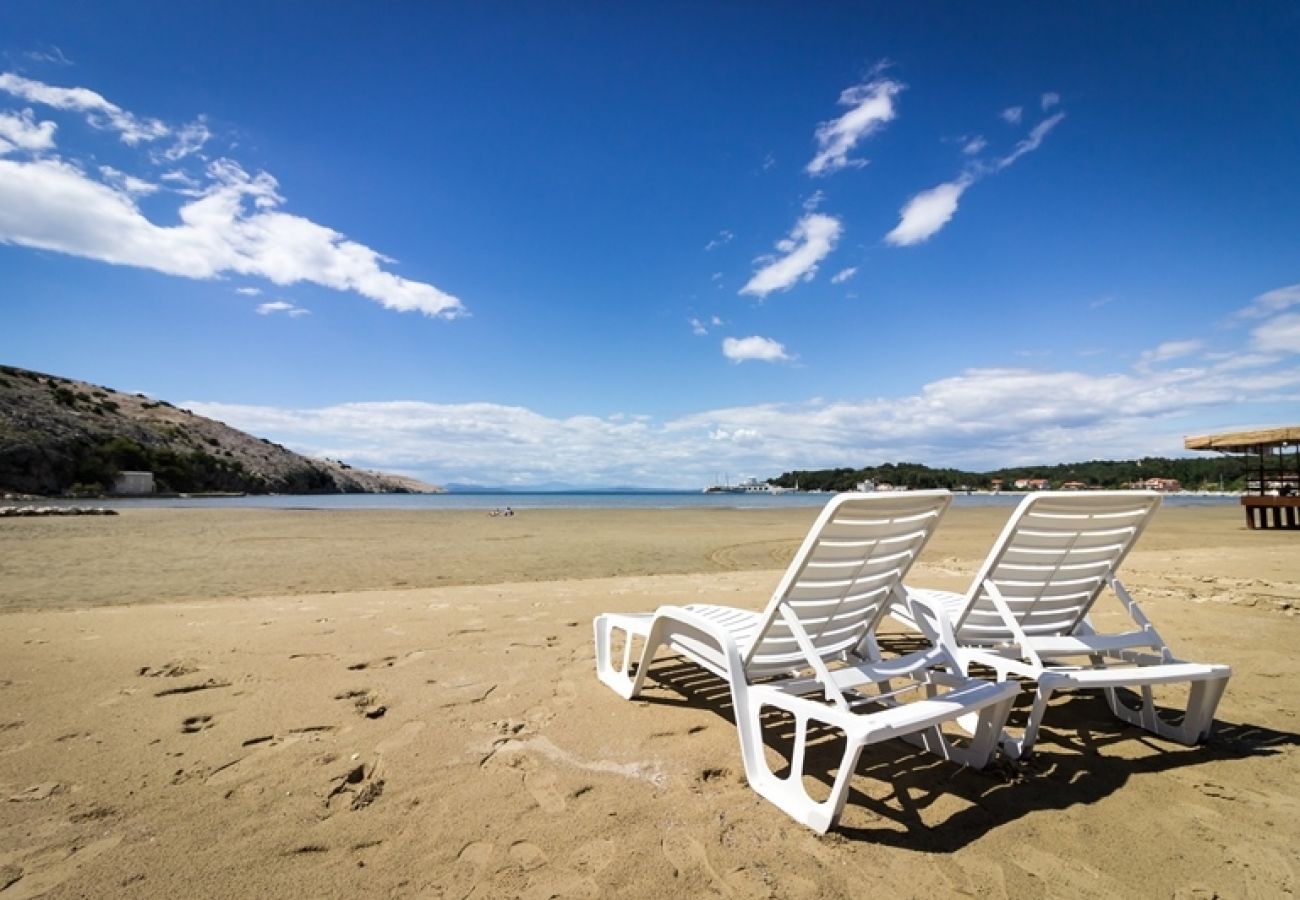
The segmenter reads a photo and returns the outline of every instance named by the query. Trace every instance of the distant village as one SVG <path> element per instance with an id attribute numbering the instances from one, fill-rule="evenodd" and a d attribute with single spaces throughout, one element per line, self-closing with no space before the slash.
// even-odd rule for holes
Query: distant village
<path id="1" fill-rule="evenodd" d="M 999 493 L 1005 490 L 1012 490 L 1020 492 L 1052 490 L 1054 485 L 1048 478 L 1020 478 L 1010 482 L 1010 488 L 1002 478 L 993 478 L 986 490 L 992 493 Z M 1152 490 L 1162 492 L 1181 492 L 1184 488 L 1179 480 L 1171 478 L 1152 477 L 1123 484 L 1123 488 Z M 908 486 L 898 486 L 882 481 L 865 480 L 856 483 L 855 490 L 863 492 L 886 492 L 896 490 L 910 490 Z M 1071 480 L 1055 485 L 1056 490 L 1075 491 L 1095 490 L 1100 489 L 1100 485 L 1091 485 L 1081 481 Z"/>

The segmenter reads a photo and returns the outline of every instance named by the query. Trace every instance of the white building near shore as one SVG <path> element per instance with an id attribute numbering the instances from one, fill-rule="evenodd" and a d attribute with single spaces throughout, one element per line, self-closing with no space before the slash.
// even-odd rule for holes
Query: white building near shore
<path id="1" fill-rule="evenodd" d="M 155 491 L 154 476 L 152 472 L 144 471 L 122 471 L 117 474 L 113 485 L 112 493 L 122 495 L 152 495 Z"/>

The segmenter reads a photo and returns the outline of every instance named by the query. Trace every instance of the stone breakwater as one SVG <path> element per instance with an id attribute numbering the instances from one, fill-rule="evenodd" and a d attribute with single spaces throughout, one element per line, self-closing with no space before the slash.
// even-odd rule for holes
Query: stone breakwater
<path id="1" fill-rule="evenodd" d="M 119 515 L 116 510 L 101 507 L 59 506 L 2 506 L 0 510 L 0 517 L 70 516 L 78 516 L 93 515 L 110 516 Z"/>

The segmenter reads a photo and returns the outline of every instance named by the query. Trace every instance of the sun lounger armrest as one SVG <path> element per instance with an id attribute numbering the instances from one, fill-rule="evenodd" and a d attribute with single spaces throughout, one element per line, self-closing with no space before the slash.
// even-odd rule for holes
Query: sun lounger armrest
<path id="1" fill-rule="evenodd" d="M 908 590 L 905 594 L 907 606 L 913 622 L 922 633 L 941 653 L 954 672 L 966 675 L 966 666 L 959 651 L 948 610 L 941 600 L 916 593 Z"/>
<path id="2" fill-rule="evenodd" d="M 714 620 L 699 614 L 689 608 L 667 605 L 658 607 L 652 615 L 657 619 L 667 619 L 694 627 L 706 633 L 721 645 L 730 643 L 734 646 L 735 642 L 730 632 Z"/>
<path id="3" fill-rule="evenodd" d="M 653 646 L 661 641 L 673 646 L 710 670 L 725 677 L 725 672 L 744 673 L 743 655 L 732 633 L 720 623 L 685 607 L 673 606 L 661 606 L 654 611 L 649 642 Z M 702 656 L 691 644 L 703 641 L 715 645 L 722 658 L 715 661 Z"/>
<path id="4" fill-rule="evenodd" d="M 1139 629 L 1148 636 L 1148 642 L 1150 646 L 1160 648 L 1166 662 L 1174 661 L 1172 650 L 1158 633 L 1153 624 L 1145 615 L 1119 579 L 1112 574 L 1108 580 L 1113 593 L 1123 606 Z"/>

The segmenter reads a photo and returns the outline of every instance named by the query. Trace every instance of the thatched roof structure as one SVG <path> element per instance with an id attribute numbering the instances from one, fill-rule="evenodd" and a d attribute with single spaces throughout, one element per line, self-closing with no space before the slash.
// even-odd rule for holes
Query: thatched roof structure
<path id="1" fill-rule="evenodd" d="M 1300 445 L 1300 426 L 1287 426 L 1272 429 L 1226 433 L 1189 437 L 1184 438 L 1185 449 L 1239 453 L 1259 453 L 1281 447 Z"/>

